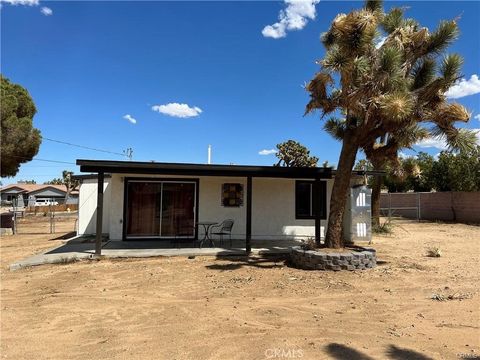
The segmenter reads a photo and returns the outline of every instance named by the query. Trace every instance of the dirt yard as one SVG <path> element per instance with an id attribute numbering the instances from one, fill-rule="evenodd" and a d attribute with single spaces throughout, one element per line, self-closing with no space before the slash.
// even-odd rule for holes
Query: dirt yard
<path id="1" fill-rule="evenodd" d="M 87 261 L 61 265 L 47 265 L 11 272 L 7 264 L 61 243 L 53 239 L 73 230 L 73 220 L 67 219 L 57 222 L 57 235 L 45 234 L 49 227 L 42 218 L 22 224 L 19 235 L 1 237 L 1 357 L 8 359 L 305 359 L 443 359 L 474 358 L 480 356 L 480 227 L 457 224 L 402 223 L 391 237 L 375 237 L 374 243 L 380 262 L 378 268 L 361 272 L 309 272 L 291 268 L 282 260 L 275 261 L 263 259 L 169 258 Z M 428 247 L 440 247 L 442 255 L 438 258 L 425 257 Z"/>

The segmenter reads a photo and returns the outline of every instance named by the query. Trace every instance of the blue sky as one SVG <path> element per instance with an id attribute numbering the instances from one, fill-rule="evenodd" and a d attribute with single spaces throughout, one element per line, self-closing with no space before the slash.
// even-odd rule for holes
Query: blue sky
<path id="1" fill-rule="evenodd" d="M 324 51 L 319 39 L 337 13 L 360 7 L 363 2 L 323 1 L 295 7 L 283 2 L 177 2 L 89 1 L 79 2 L 22 0 L 32 5 L 1 4 L 1 71 L 4 76 L 28 89 L 38 109 L 33 123 L 48 138 L 120 153 L 129 146 L 133 148 L 133 159 L 139 161 L 185 162 L 206 163 L 208 143 L 213 147 L 213 163 L 257 164 L 270 165 L 276 161 L 274 155 L 260 155 L 258 151 L 274 149 L 277 143 L 290 139 L 301 141 L 322 161 L 337 162 L 340 145 L 322 130 L 323 121 L 316 115 L 302 116 L 308 97 L 302 86 L 318 69 L 315 60 L 323 57 Z M 386 7 L 410 5 L 407 14 L 419 20 L 423 26 L 434 28 L 440 20 L 460 16 L 461 37 L 449 50 L 461 54 L 465 59 L 463 70 L 465 81 L 455 92 L 456 96 L 476 93 L 456 99 L 473 112 L 468 128 L 480 128 L 480 103 L 480 86 L 475 76 L 480 74 L 479 18 L 480 3 L 475 1 L 417 1 L 413 2 L 386 2 Z M 123 160 L 120 156 L 73 147 L 44 140 L 36 158 L 74 163 L 77 158 L 108 159 Z M 4 185 L 22 179 L 34 179 L 39 183 L 59 176 L 63 169 L 79 170 L 75 165 L 37 161 L 23 164 L 16 178 L 2 179 Z M 439 148 L 415 148 L 436 154 Z M 280 10 L 288 8 L 280 21 Z"/>

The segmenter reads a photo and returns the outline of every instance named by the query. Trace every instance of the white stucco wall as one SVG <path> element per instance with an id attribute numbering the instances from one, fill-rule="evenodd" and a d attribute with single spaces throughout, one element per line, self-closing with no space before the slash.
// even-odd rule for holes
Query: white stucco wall
<path id="1" fill-rule="evenodd" d="M 252 184 L 252 239 L 272 239 L 314 236 L 314 220 L 295 220 L 295 179 L 254 178 Z M 209 221 L 220 222 L 225 219 L 232 218 L 235 222 L 232 232 L 232 238 L 245 239 L 246 225 L 246 178 L 224 177 L 206 177 L 182 176 L 181 179 L 199 179 L 199 192 L 198 217 L 199 221 Z M 105 179 L 106 183 L 104 210 L 104 232 L 108 231 L 111 240 L 121 240 L 123 231 L 124 185 L 124 178 L 180 178 L 176 176 L 161 176 L 130 174 L 113 174 L 111 178 Z M 96 180 L 85 180 L 80 189 L 80 196 L 79 233 L 95 233 L 96 185 Z M 221 205 L 222 183 L 239 183 L 244 185 L 244 205 L 240 207 L 225 207 Z M 333 180 L 327 180 L 327 211 L 328 212 Z M 322 237 L 327 222 L 322 219 Z M 199 228 L 200 236 L 203 236 L 202 227 Z"/>
<path id="2" fill-rule="evenodd" d="M 314 220 L 295 220 L 295 179 L 254 178 L 252 184 L 252 238 L 262 239 L 277 238 L 303 238 L 315 235 Z M 327 201 L 326 208 L 328 213 L 333 180 L 327 180 Z M 321 220 L 321 235 L 323 238 L 326 228 L 327 220 Z"/>
<path id="3" fill-rule="evenodd" d="M 97 179 L 83 179 L 80 185 L 79 192 L 79 209 L 78 232 L 79 235 L 95 234 L 96 230 L 96 218 L 97 196 Z M 102 227 L 102 233 L 106 234 L 110 232 L 109 227 L 110 223 L 111 191 L 110 178 L 105 178 L 104 183 L 104 205 Z"/>

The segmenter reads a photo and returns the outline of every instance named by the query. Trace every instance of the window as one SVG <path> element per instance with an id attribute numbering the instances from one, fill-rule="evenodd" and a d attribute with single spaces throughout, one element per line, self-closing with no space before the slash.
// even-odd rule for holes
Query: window
<path id="1" fill-rule="evenodd" d="M 222 205 L 226 207 L 239 207 L 243 205 L 243 185 L 236 183 L 226 183 L 222 185 Z"/>
<path id="2" fill-rule="evenodd" d="M 316 196 L 315 185 L 315 181 L 296 181 L 295 193 L 296 213 L 296 219 L 314 219 L 316 215 L 316 207 L 318 206 L 320 214 L 321 219 L 326 219 L 326 182 L 322 181 L 320 182 L 318 198 Z M 318 205 L 316 204 L 315 199 L 318 199 Z"/>

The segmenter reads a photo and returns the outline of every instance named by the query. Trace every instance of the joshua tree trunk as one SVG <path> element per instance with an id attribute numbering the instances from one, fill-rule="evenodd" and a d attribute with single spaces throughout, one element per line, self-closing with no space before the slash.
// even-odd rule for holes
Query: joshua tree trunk
<path id="1" fill-rule="evenodd" d="M 343 217 L 349 188 L 350 188 L 351 173 L 353 168 L 356 156 L 358 150 L 358 146 L 352 137 L 347 135 L 344 139 L 338 165 L 336 172 L 330 203 L 330 209 L 327 233 L 326 235 L 325 246 L 331 248 L 339 248 L 343 247 L 342 229 Z"/>
<path id="2" fill-rule="evenodd" d="M 68 183 L 66 186 L 65 184 L 67 191 L 66 189 L 66 194 L 64 200 L 64 204 L 66 204 L 70 196 L 70 187 Z"/>

